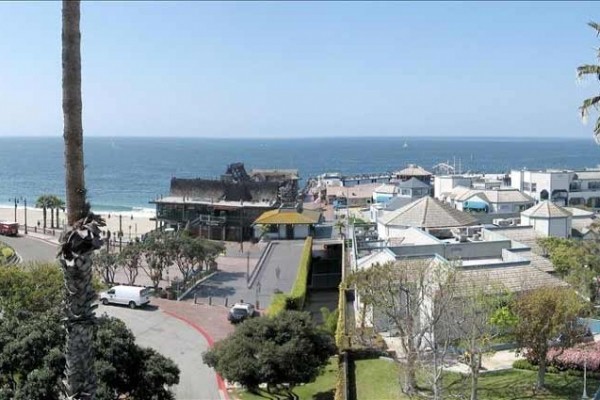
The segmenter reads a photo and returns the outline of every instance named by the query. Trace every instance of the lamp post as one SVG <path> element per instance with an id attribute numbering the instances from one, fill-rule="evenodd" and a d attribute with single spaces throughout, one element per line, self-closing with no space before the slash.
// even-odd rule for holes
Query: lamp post
<path id="1" fill-rule="evenodd" d="M 28 234 L 27 219 L 27 202 L 26 198 L 23 198 L 24 206 L 24 232 L 26 236 Z"/>
<path id="2" fill-rule="evenodd" d="M 123 215 L 119 214 L 119 230 L 118 234 L 119 240 L 119 251 L 122 251 L 122 238 L 123 234 L 122 229 L 122 216 Z"/>
<path id="3" fill-rule="evenodd" d="M 14 222 L 17 222 L 17 206 L 19 202 L 19 199 L 16 197 L 9 199 L 9 202 L 14 202 Z"/>

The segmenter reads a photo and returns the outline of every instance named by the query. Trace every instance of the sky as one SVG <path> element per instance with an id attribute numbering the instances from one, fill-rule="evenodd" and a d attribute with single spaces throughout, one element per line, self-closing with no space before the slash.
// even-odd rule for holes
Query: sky
<path id="1" fill-rule="evenodd" d="M 600 19 L 600 4 L 590 2 L 149 2 L 85 2 L 81 3 L 83 123 L 86 136 L 270 137 L 379 136 L 591 137 L 594 119 L 584 126 L 576 110 L 584 98 L 598 94 L 598 80 L 577 83 L 575 73 L 577 65 L 598 62 L 595 49 L 600 46 L 600 40 L 586 22 Z M 0 136 L 62 136 L 61 79 L 61 2 L 0 2 Z"/>

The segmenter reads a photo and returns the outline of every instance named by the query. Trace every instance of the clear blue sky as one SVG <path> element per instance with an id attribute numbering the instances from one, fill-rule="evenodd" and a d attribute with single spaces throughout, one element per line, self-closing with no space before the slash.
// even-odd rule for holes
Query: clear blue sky
<path id="1" fill-rule="evenodd" d="M 583 126 L 576 111 L 583 98 L 598 93 L 598 81 L 576 84 L 575 69 L 581 63 L 597 63 L 594 49 L 600 42 L 586 22 L 600 19 L 600 4 L 592 2 L 467 3 L 253 2 L 87 2 L 82 4 L 82 66 L 85 135 L 93 136 L 301 137 L 306 136 L 514 136 L 591 137 L 593 121 Z M 62 132 L 61 85 L 61 3 L 0 3 L 0 136 L 60 136 Z"/>

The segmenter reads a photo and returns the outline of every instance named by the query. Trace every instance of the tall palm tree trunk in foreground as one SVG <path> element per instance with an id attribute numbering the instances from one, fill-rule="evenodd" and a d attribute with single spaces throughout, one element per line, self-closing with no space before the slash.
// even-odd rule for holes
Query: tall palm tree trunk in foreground
<path id="1" fill-rule="evenodd" d="M 62 71 L 65 159 L 67 212 L 68 226 L 61 239 L 60 261 L 63 269 L 65 282 L 65 324 L 66 332 L 64 393 L 70 399 L 94 399 L 96 391 L 96 379 L 94 371 L 94 357 L 92 346 L 95 317 L 93 303 L 95 295 L 92 285 L 92 269 L 91 256 L 94 250 L 101 247 L 99 224 L 103 223 L 89 212 L 89 206 L 86 202 L 86 193 L 84 181 L 82 112 L 81 90 L 80 24 L 80 0 L 63 0 L 62 17 Z"/>

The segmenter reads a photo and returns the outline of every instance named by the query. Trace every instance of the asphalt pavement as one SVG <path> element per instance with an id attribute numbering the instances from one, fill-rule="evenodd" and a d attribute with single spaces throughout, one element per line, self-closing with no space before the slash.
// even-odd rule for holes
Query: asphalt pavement
<path id="1" fill-rule="evenodd" d="M 132 310 L 126 307 L 111 305 L 107 306 L 99 305 L 97 315 L 106 314 L 124 321 L 134 334 L 139 345 L 152 348 L 173 360 L 180 368 L 180 383 L 172 388 L 177 400 L 221 400 L 221 396 L 214 371 L 203 363 L 201 354 L 209 348 L 208 343 L 197 331 L 183 322 L 163 312 L 155 306 Z"/>
<path id="2" fill-rule="evenodd" d="M 13 248 L 21 257 L 24 262 L 43 261 L 41 262 L 55 261 L 57 260 L 56 256 L 58 252 L 58 245 L 52 243 L 48 240 L 41 239 L 40 237 L 26 236 L 21 234 L 21 236 L 16 237 L 0 236 L 0 240 Z"/>

